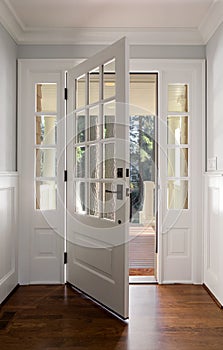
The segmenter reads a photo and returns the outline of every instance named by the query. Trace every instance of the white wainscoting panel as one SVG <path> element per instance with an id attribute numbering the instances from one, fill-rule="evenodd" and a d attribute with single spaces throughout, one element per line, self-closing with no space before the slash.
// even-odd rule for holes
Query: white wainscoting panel
<path id="1" fill-rule="evenodd" d="M 18 274 L 17 251 L 17 209 L 18 211 L 17 204 L 18 200 L 17 195 L 18 181 L 18 177 L 16 173 L 0 173 L 0 303 L 6 298 L 18 283 Z"/>
<path id="2" fill-rule="evenodd" d="M 223 263 L 223 255 L 222 251 L 223 245 L 223 178 L 220 174 L 218 175 L 210 174 L 205 176 L 205 192 L 204 225 L 204 232 L 205 236 L 204 239 L 204 282 L 214 295 L 219 302 L 223 305 L 223 275 L 222 271 Z"/>

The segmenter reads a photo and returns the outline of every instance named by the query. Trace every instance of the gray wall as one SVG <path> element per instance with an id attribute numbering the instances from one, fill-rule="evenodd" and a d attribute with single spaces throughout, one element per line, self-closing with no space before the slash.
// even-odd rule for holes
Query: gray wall
<path id="1" fill-rule="evenodd" d="M 10 36 L 0 24 L 0 171 L 16 171 L 16 68 L 17 50 L 17 46 L 13 40 Z"/>
<path id="2" fill-rule="evenodd" d="M 5 29 L 0 24 L 0 113 L 0 171 L 12 171 L 16 170 L 16 58 L 24 58 L 87 58 L 103 48 L 105 46 L 99 45 L 23 45 L 17 46 Z M 154 45 L 134 45 L 130 47 L 130 58 L 205 58 L 205 46 L 176 46 Z"/>
<path id="3" fill-rule="evenodd" d="M 58 58 L 62 59 L 75 58 L 87 58 L 91 56 L 105 47 L 106 46 L 100 45 L 34 45 L 20 45 L 18 49 L 18 58 L 23 59 L 29 58 L 30 59 L 36 58 L 49 59 Z M 131 45 L 130 48 L 130 58 L 161 58 L 197 59 L 201 59 L 205 58 L 205 46 L 185 45 L 180 46 L 166 45 Z"/>
<path id="4" fill-rule="evenodd" d="M 207 103 L 207 159 L 217 157 L 217 170 L 223 170 L 223 23 L 214 35 L 210 40 L 207 45 L 206 49 L 207 61 L 207 86 L 208 88 Z"/>

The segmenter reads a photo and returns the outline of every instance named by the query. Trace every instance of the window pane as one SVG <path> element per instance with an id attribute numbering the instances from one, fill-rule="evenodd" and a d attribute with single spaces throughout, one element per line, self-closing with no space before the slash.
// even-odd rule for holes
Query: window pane
<path id="1" fill-rule="evenodd" d="M 169 116 L 168 119 L 168 144 L 177 144 L 175 145 L 184 144 L 188 144 L 188 118 L 187 116 L 183 117 L 177 117 Z"/>
<path id="2" fill-rule="evenodd" d="M 116 112 L 115 103 L 113 100 L 112 102 L 104 104 L 104 138 L 110 138 L 115 137 L 115 118 Z"/>
<path id="3" fill-rule="evenodd" d="M 85 105 L 86 103 L 86 82 L 85 75 L 84 75 L 80 77 L 76 80 L 76 108 L 79 108 Z"/>
<path id="4" fill-rule="evenodd" d="M 168 176 L 171 177 L 187 177 L 188 175 L 188 149 L 186 148 L 182 149 L 178 148 L 173 148 L 175 149 L 168 149 Z"/>
<path id="5" fill-rule="evenodd" d="M 103 87 L 104 91 L 103 96 L 104 99 L 109 98 L 116 95 L 116 84 L 115 65 L 115 60 L 112 60 L 104 65 L 103 68 L 103 73 L 104 71 L 103 78 Z"/>
<path id="6" fill-rule="evenodd" d="M 99 217 L 99 207 L 100 189 L 100 184 L 98 183 L 90 183 L 90 204 L 89 213 L 94 216 Z"/>
<path id="7" fill-rule="evenodd" d="M 109 143 L 104 145 L 104 177 L 107 178 L 114 178 L 115 176 L 115 161 L 114 157 L 115 147 L 114 143 Z"/>
<path id="8" fill-rule="evenodd" d="M 94 103 L 99 101 L 99 68 L 97 68 L 89 73 L 89 104 Z"/>
<path id="9" fill-rule="evenodd" d="M 85 114 L 86 113 L 82 112 L 77 115 L 77 143 L 80 143 L 85 141 L 86 133 L 86 121 Z"/>
<path id="10" fill-rule="evenodd" d="M 117 194 L 111 193 L 111 191 L 115 191 L 115 188 L 113 184 L 109 183 L 105 183 L 104 185 L 103 183 L 103 218 L 105 218 L 114 221 L 115 219 L 115 212 L 116 208 L 115 203 L 115 195 Z"/>
<path id="11" fill-rule="evenodd" d="M 54 145 L 57 143 L 56 116 L 37 116 L 36 119 L 36 144 L 39 145 Z"/>
<path id="12" fill-rule="evenodd" d="M 84 178 L 85 176 L 85 147 L 77 147 L 76 150 L 76 177 L 79 178 Z"/>
<path id="13" fill-rule="evenodd" d="M 36 111 L 39 112 L 57 112 L 57 84 L 36 84 Z"/>
<path id="14" fill-rule="evenodd" d="M 169 182 L 168 180 L 167 195 L 167 205 L 168 209 L 188 209 L 188 181 L 184 180 L 170 180 Z"/>
<path id="15" fill-rule="evenodd" d="M 188 85 L 184 84 L 173 84 L 168 86 L 168 111 L 171 112 L 188 112 Z"/>
<path id="16" fill-rule="evenodd" d="M 56 191 L 57 187 L 55 181 L 36 181 L 36 209 L 45 210 L 52 210 L 56 209 Z"/>
<path id="17" fill-rule="evenodd" d="M 74 189 L 76 197 L 75 210 L 78 214 L 86 214 L 86 194 L 85 183 L 83 182 L 77 182 Z"/>
<path id="18" fill-rule="evenodd" d="M 36 177 L 55 177 L 56 175 L 56 149 L 36 149 Z"/>
<path id="19" fill-rule="evenodd" d="M 98 178 L 99 176 L 99 167 L 98 163 L 99 159 L 99 149 L 98 145 L 94 145 L 90 146 L 90 178 Z"/>
<path id="20" fill-rule="evenodd" d="M 89 109 L 90 127 L 90 136 L 89 134 L 90 141 L 94 141 L 99 138 L 99 106 L 92 108 Z"/>

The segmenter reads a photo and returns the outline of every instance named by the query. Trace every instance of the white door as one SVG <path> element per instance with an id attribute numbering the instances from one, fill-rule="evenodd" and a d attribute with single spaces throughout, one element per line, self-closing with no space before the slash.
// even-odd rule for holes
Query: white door
<path id="1" fill-rule="evenodd" d="M 202 62 L 191 61 L 179 62 L 179 61 L 174 64 L 167 63 L 161 77 L 162 95 L 160 126 L 160 182 L 161 186 L 160 199 L 160 205 L 162 212 L 162 224 L 161 228 L 162 236 L 162 246 L 163 262 L 162 281 L 165 283 L 201 283 L 202 274 L 201 272 L 202 264 L 201 239 L 201 189 L 202 167 L 202 153 L 201 149 L 202 131 L 203 105 L 203 79 Z"/>
<path id="2" fill-rule="evenodd" d="M 64 283 L 64 267 L 63 263 L 64 243 L 64 169 L 64 118 L 65 114 L 63 97 L 64 93 L 65 75 L 64 71 L 70 62 L 65 62 L 38 60 L 19 61 L 19 153 L 18 161 L 20 178 L 20 203 L 19 208 L 20 216 L 19 271 L 19 283 L 23 284 L 50 283 Z"/>
<path id="3" fill-rule="evenodd" d="M 129 213 L 129 149 L 128 138 L 129 134 L 128 119 L 128 77 L 129 73 L 128 64 L 128 52 L 126 39 L 124 38 L 68 72 L 68 105 L 67 128 L 67 169 L 68 173 L 67 192 L 67 244 L 68 264 L 67 281 L 96 300 L 123 318 L 128 318 L 128 235 Z"/>

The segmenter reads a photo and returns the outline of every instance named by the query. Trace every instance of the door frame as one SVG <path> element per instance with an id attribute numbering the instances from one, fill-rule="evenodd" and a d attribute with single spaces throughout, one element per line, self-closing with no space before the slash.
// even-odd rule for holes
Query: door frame
<path id="1" fill-rule="evenodd" d="M 29 245 L 29 236 L 27 230 L 24 230 L 26 219 L 25 214 L 20 211 L 23 204 L 23 200 L 21 184 L 23 175 L 21 166 L 23 157 L 21 151 L 22 138 L 21 121 L 22 115 L 27 109 L 22 105 L 21 94 L 22 90 L 27 87 L 27 83 L 29 75 L 32 70 L 41 72 L 64 71 L 83 61 L 86 58 L 80 59 L 19 59 L 18 62 L 18 144 L 18 161 L 19 183 L 19 270 L 19 284 L 29 284 L 29 251 L 26 250 Z M 180 63 L 198 66 L 202 73 L 201 91 L 199 93 L 202 99 L 202 109 L 200 112 L 202 116 L 201 124 L 202 134 L 202 141 L 199 146 L 201 157 L 202 169 L 204 169 L 204 155 L 205 151 L 203 146 L 205 138 L 205 88 L 205 61 L 202 59 L 193 59 L 189 60 L 175 59 L 134 59 L 130 59 L 130 71 L 154 72 L 158 72 L 158 110 L 160 115 L 162 114 L 161 91 L 162 81 L 165 70 L 168 66 L 176 66 Z M 192 278 L 193 283 L 203 283 L 203 235 L 201 223 L 198 228 L 199 233 L 193 243 L 192 266 Z M 157 279 L 158 283 L 162 284 L 164 280 L 163 275 L 163 254 L 162 237 L 159 233 L 158 240 L 158 260 Z M 162 207 L 159 207 L 159 214 L 158 228 L 162 227 Z M 158 194 L 159 202 L 161 194 L 160 190 Z M 160 130 L 160 124 L 157 129 Z M 200 201 L 202 196 L 200 193 Z M 198 221 L 201 222 L 201 217 Z M 197 258 L 197 252 L 199 252 L 198 256 Z M 64 283 L 64 280 L 60 282 Z M 160 132 L 158 138 L 160 137 Z"/>
<path id="2" fill-rule="evenodd" d="M 162 176 L 160 172 L 162 159 L 160 145 L 161 145 L 162 131 L 161 119 L 164 114 L 163 95 L 162 91 L 165 78 L 165 72 L 169 69 L 176 70 L 180 70 L 183 66 L 187 66 L 189 70 L 193 72 L 193 100 L 197 97 L 198 101 L 197 105 L 201 105 L 201 110 L 198 110 L 198 106 L 194 109 L 199 117 L 195 127 L 200 127 L 197 148 L 195 151 L 197 155 L 199 166 L 199 173 L 201 174 L 200 183 L 197 190 L 197 195 L 193 194 L 193 201 L 202 208 L 202 170 L 204 166 L 204 151 L 202 145 L 204 144 L 205 126 L 205 59 L 148 59 L 130 59 L 130 71 L 158 73 L 158 185 L 158 204 L 166 201 L 162 199 L 162 190 L 164 186 Z M 197 233 L 196 237 L 193 235 L 190 243 L 192 252 L 191 257 L 191 262 L 192 266 L 191 273 L 191 283 L 195 284 L 199 284 L 203 283 L 203 247 L 202 212 L 197 216 L 194 209 L 192 217 L 192 226 Z M 158 247 L 157 270 L 157 281 L 159 284 L 168 283 L 173 283 L 176 281 L 165 281 L 164 268 L 164 249 L 162 227 L 163 229 L 163 222 L 162 218 L 164 213 L 164 205 L 158 205 L 158 220 L 157 224 L 158 234 Z"/>

